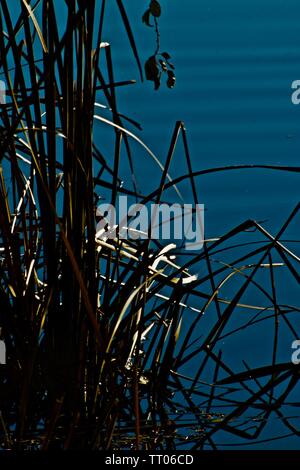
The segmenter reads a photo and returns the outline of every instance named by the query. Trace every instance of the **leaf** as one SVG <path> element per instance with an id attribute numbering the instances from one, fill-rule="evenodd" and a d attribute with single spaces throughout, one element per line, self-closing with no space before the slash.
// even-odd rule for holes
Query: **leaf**
<path id="1" fill-rule="evenodd" d="M 144 22 L 147 26 L 152 27 L 151 23 L 150 25 L 150 19 L 151 11 L 150 9 L 146 10 L 142 18 L 143 24 Z"/>
<path id="2" fill-rule="evenodd" d="M 217 382 L 218 385 L 231 384 L 244 381 L 251 380 L 272 375 L 274 376 L 284 372 L 298 370 L 293 363 L 279 363 L 272 366 L 269 365 L 245 371 L 225 378 Z"/>
<path id="3" fill-rule="evenodd" d="M 166 72 L 167 72 L 168 68 L 167 70 L 167 66 L 166 62 L 160 59 L 159 62 L 163 71 Z"/>
<path id="4" fill-rule="evenodd" d="M 161 16 L 161 8 L 160 3 L 156 0 L 152 0 L 150 4 L 150 10 L 152 15 L 157 18 Z"/>
<path id="5" fill-rule="evenodd" d="M 172 58 L 171 57 L 171 56 L 166 52 L 161 53 L 161 54 L 167 61 Z"/>
<path id="6" fill-rule="evenodd" d="M 137 48 L 130 24 L 129 20 L 128 19 L 126 11 L 122 2 L 122 0 L 116 0 L 125 27 L 127 34 L 131 47 L 133 53 L 140 73 L 141 79 L 142 81 L 143 79 L 142 69 L 138 53 Z"/>
<path id="7" fill-rule="evenodd" d="M 159 89 L 160 83 L 160 69 L 157 63 L 155 56 L 152 56 L 146 61 L 145 66 L 145 71 L 146 79 L 150 81 L 153 81 L 155 86 L 155 90 Z"/>
<path id="8" fill-rule="evenodd" d="M 176 83 L 176 78 L 174 72 L 172 70 L 168 70 L 168 77 L 167 84 L 168 88 L 172 89 L 172 87 L 173 89 Z"/>
<path id="9" fill-rule="evenodd" d="M 161 273 L 159 271 L 148 278 L 136 288 L 132 292 L 129 297 L 124 304 L 120 313 L 113 327 L 112 335 L 111 333 L 106 349 L 106 353 L 108 353 L 114 339 L 117 331 L 120 326 L 126 312 L 133 300 L 139 293 L 144 287 L 146 285 L 149 283 Z"/>
<path id="10" fill-rule="evenodd" d="M 41 31 L 38 23 L 31 7 L 26 1 L 27 0 L 22 0 L 24 5 L 26 8 L 32 20 L 38 35 L 43 49 L 45 53 L 48 53 L 47 45 L 46 44 Z"/>

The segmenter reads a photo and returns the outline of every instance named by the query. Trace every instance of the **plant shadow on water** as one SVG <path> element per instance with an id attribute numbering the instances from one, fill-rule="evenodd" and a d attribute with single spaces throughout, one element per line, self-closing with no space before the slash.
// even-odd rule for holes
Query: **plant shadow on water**
<path id="1" fill-rule="evenodd" d="M 180 201 L 182 187 L 194 205 L 200 204 L 197 179 L 213 178 L 223 173 L 252 174 L 260 171 L 294 177 L 300 168 L 287 165 L 243 163 L 193 170 L 186 130 L 182 121 L 176 123 L 166 157 L 161 162 L 139 137 L 139 123 L 119 111 L 116 90 L 135 85 L 131 77 L 118 81 L 110 46 L 102 35 L 107 1 L 69 1 L 60 11 L 53 0 L 37 1 L 34 5 L 24 0 L 20 2 L 0 2 L 0 36 L 1 78 L 6 84 L 6 102 L 0 106 L 1 135 L 0 202 L 0 315 L 1 337 L 6 347 L 6 363 L 0 365 L 0 445 L 2 450 L 45 449 L 215 449 L 224 446 L 272 445 L 273 440 L 284 436 L 299 437 L 299 418 L 296 414 L 299 367 L 291 361 L 291 343 L 297 339 L 299 306 L 290 303 L 282 286 L 289 285 L 296 291 L 300 281 L 297 241 L 288 239 L 289 230 L 299 221 L 299 204 L 284 215 L 276 231 L 267 230 L 263 222 L 247 218 L 205 241 L 202 251 L 188 251 L 158 240 L 95 239 L 97 221 L 96 208 L 101 198 L 114 205 L 122 194 L 141 204 Z M 174 87 L 175 73 L 168 53 L 160 49 L 159 37 L 160 3 L 152 0 L 143 22 L 154 24 L 155 51 L 146 62 L 146 77 L 155 85 Z M 123 2 L 116 0 L 115 6 L 125 27 L 131 50 L 142 76 L 143 70 L 132 30 Z M 146 157 L 152 159 L 160 172 L 156 187 L 144 194 L 148 176 L 139 160 Z M 179 146 L 185 172 L 170 172 Z M 131 177 L 124 181 L 122 172 L 125 160 Z"/>

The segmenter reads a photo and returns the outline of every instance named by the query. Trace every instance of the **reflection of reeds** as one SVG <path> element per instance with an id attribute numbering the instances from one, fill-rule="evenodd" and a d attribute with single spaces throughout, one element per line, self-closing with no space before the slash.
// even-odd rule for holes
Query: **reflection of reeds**
<path id="1" fill-rule="evenodd" d="M 299 168 L 258 165 L 229 166 L 193 172 L 184 127 L 177 122 L 167 158 L 164 164 L 124 125 L 125 121 L 136 124 L 118 113 L 115 88 L 132 82 L 115 82 L 109 44 L 101 43 L 105 1 L 100 9 L 100 19 L 95 19 L 94 1 L 68 2 L 68 18 L 64 32 L 57 31 L 57 15 L 52 0 L 36 2 L 43 7 L 40 26 L 29 3 L 22 0 L 20 14 L 13 26 L 12 19 L 16 16 L 6 1 L 1 1 L 0 34 L 1 65 L 8 88 L 7 104 L 1 107 L 0 231 L 1 236 L 0 291 L 1 306 L 0 319 L 8 355 L 7 365 L 0 368 L 1 445 L 6 448 L 84 448 L 97 449 L 137 447 L 143 449 L 214 446 L 214 434 L 221 430 L 246 439 L 258 439 L 272 412 L 292 434 L 300 434 L 286 415 L 283 407 L 298 381 L 298 368 L 290 363 L 278 363 L 278 349 L 282 322 L 295 340 L 297 332 L 289 316 L 300 309 L 293 305 L 280 305 L 275 271 L 284 269 L 284 282 L 299 281 L 299 257 L 280 240 L 300 209 L 298 205 L 274 237 L 258 223 L 248 220 L 214 240 L 206 241 L 203 251 L 193 255 L 185 253 L 186 263 L 178 267 L 170 257 L 173 251 L 166 251 L 156 270 L 152 265 L 162 253 L 162 246 L 148 242 L 112 241 L 101 243 L 95 241 L 95 199 L 101 189 L 109 192 L 113 203 L 120 194 L 134 195 L 139 202 L 160 202 L 168 188 L 178 188 L 182 181 L 189 180 L 195 203 L 199 203 L 195 179 L 209 173 L 224 171 L 264 169 L 276 171 L 298 172 Z M 271 362 L 266 367 L 251 368 L 244 360 L 245 372 L 235 373 L 221 351 L 221 341 L 273 318 L 274 338 Z M 124 143 L 132 170 L 135 165 L 129 143 L 132 138 L 138 141 L 162 168 L 162 178 L 153 194 L 144 195 L 121 184 L 119 165 L 121 148 Z M 92 136 L 95 119 L 111 127 L 115 137 L 114 155 L 106 161 Z M 171 179 L 169 169 L 177 143 L 182 137 L 188 174 Z M 94 105 L 97 90 L 102 92 L 112 113 L 111 121 L 105 120 Z M 139 63 L 136 46 L 122 2 L 117 0 L 134 54 Z M 265 301 L 262 305 L 245 303 L 243 296 L 257 290 Z M 229 332 L 229 325 L 233 316 L 240 318 L 246 311 L 247 317 Z M 228 252 L 233 260 L 220 263 L 220 257 Z M 186 283 L 193 269 L 202 274 Z M 221 297 L 222 291 L 229 284 L 230 298 Z M 99 31 L 96 51 L 93 42 L 94 30 Z M 256 278 L 261 271 L 267 274 L 263 283 Z M 100 52 L 105 58 L 105 65 L 99 66 Z M 37 50 L 43 57 L 36 61 Z"/>

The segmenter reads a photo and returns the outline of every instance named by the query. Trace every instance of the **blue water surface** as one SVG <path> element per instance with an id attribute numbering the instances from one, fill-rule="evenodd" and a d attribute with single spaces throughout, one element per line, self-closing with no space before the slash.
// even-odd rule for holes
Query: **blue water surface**
<path id="1" fill-rule="evenodd" d="M 130 53 L 128 41 L 115 2 L 110 2 L 108 14 L 110 18 L 103 39 L 111 44 L 117 80 L 137 79 L 137 85 L 121 88 L 117 91 L 119 110 L 142 124 L 143 132 L 136 132 L 164 163 L 176 120 L 183 120 L 187 130 L 194 171 L 221 166 L 244 164 L 299 166 L 300 134 L 300 107 L 291 103 L 292 82 L 300 78 L 300 3 L 296 0 L 189 0 L 185 1 L 161 0 L 163 15 L 160 20 L 161 48 L 171 54 L 176 68 L 177 85 L 170 91 L 163 83 L 159 91 L 154 91 L 152 82 L 141 83 L 136 65 Z M 299 200 L 299 173 L 252 169 L 214 174 L 197 178 L 197 187 L 202 203 L 206 205 L 205 238 L 217 237 L 247 219 L 256 219 L 271 233 L 276 234 Z M 271 320 L 259 328 L 249 328 L 227 343 L 225 338 L 222 344 L 223 356 L 228 356 L 234 368 L 244 370 L 241 362 L 246 356 L 245 351 L 251 351 L 252 366 L 270 365 L 273 340 L 273 324 Z M 274 415 L 260 439 L 264 440 L 277 435 L 283 439 L 252 444 L 222 432 L 214 440 L 221 448 L 296 449 L 300 446 L 298 436 L 285 438 L 279 418 Z M 155 51 L 155 31 L 142 24 L 141 17 L 149 2 L 138 0 L 128 0 L 123 2 L 127 9 L 143 63 Z M 138 145 L 133 144 L 135 149 L 135 165 L 137 180 L 144 193 L 152 191 L 159 182 L 160 170 Z M 283 273 L 278 273 L 277 289 L 281 302 L 296 305 L 299 300 L 299 284 L 291 277 L 287 280 Z M 290 358 L 290 337 L 285 325 L 281 325 L 281 341 L 278 353 L 278 362 L 288 362 Z M 188 172 L 180 144 L 170 170 L 172 176 Z M 297 241 L 289 245 L 299 255 L 299 218 L 291 224 L 284 238 Z M 248 302 L 259 302 L 261 296 L 250 291 Z M 294 425 L 299 425 L 298 409 L 287 412 L 295 415 Z M 183 185 L 181 189 L 187 201 L 190 197 L 188 187 Z M 258 274 L 258 281 L 269 282 L 262 272 Z M 288 398 L 297 402 L 296 392 Z M 124 179 L 128 178 L 124 162 Z M 294 326 L 300 330 L 297 319 Z M 235 326 L 240 322 L 235 317 Z"/>

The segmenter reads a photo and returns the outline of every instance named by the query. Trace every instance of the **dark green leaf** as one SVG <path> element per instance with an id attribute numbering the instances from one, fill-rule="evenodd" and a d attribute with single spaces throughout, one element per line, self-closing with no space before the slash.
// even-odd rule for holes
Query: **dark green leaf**
<path id="1" fill-rule="evenodd" d="M 159 62 L 163 71 L 165 72 L 169 69 L 167 69 L 167 65 L 166 62 L 160 59 Z"/>
<path id="2" fill-rule="evenodd" d="M 145 71 L 146 79 L 154 82 L 156 91 L 159 88 L 160 84 L 160 69 L 156 60 L 155 56 L 152 56 L 146 61 L 145 66 Z"/>
<path id="3" fill-rule="evenodd" d="M 161 55 L 167 60 L 171 59 L 171 56 L 166 52 L 161 53 Z"/>
<path id="4" fill-rule="evenodd" d="M 173 71 L 169 70 L 168 71 L 168 76 L 167 85 L 170 89 L 174 88 L 176 82 L 176 78 Z"/>
<path id="5" fill-rule="evenodd" d="M 150 19 L 151 11 L 150 9 L 146 10 L 142 18 L 143 24 L 144 22 L 147 26 L 152 27 L 151 23 L 150 25 Z"/>
<path id="6" fill-rule="evenodd" d="M 126 11 L 121 0 L 116 0 L 121 14 L 122 18 L 127 34 L 130 44 L 140 72 L 141 78 L 143 80 L 142 69 L 137 49 L 134 36 L 128 19 Z"/>
<path id="7" fill-rule="evenodd" d="M 161 13 L 161 8 L 160 3 L 156 0 L 152 0 L 150 4 L 150 8 L 151 14 L 155 17 L 160 17 Z"/>

